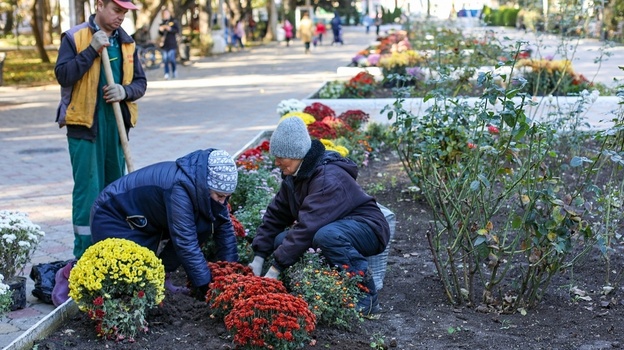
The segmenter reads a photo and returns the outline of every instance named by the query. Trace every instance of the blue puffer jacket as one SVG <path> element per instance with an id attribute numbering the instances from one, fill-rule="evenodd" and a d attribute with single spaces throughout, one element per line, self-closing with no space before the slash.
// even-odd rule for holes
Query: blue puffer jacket
<path id="1" fill-rule="evenodd" d="M 162 162 L 135 171 L 115 181 L 105 188 L 94 203 L 91 212 L 91 226 L 93 243 L 111 237 L 129 239 L 156 252 L 161 241 L 170 239 L 175 253 L 175 258 L 184 268 L 193 285 L 197 287 L 208 284 L 211 280 L 211 274 L 200 247 L 207 239 L 214 238 L 219 260 L 235 262 L 238 258 L 236 240 L 227 207 L 211 199 L 207 181 L 207 169 L 208 157 L 212 149 L 196 151 L 178 159 L 174 162 Z"/>

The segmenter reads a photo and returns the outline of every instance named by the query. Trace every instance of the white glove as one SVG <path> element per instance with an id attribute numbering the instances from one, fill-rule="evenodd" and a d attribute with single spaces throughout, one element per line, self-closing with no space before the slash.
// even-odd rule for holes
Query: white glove
<path id="1" fill-rule="evenodd" d="M 104 86 L 103 91 L 104 89 L 104 99 L 109 103 L 114 102 L 118 102 L 123 100 L 126 98 L 126 94 L 125 90 L 123 86 L 119 84 L 114 84 L 112 85 L 108 85 Z"/>
<path id="2" fill-rule="evenodd" d="M 98 31 L 93 34 L 93 36 L 90 45 L 99 53 L 101 53 L 102 48 L 106 46 L 110 46 L 109 40 L 107 34 L 102 31 Z"/>
<path id="3" fill-rule="evenodd" d="M 248 265 L 252 270 L 255 276 L 260 276 L 262 271 L 263 265 L 265 259 L 261 257 L 255 256 L 252 262 Z"/>
<path id="4" fill-rule="evenodd" d="M 267 272 L 264 277 L 267 278 L 276 279 L 279 277 L 280 273 L 281 272 L 274 267 L 272 265 L 269 270 Z"/>

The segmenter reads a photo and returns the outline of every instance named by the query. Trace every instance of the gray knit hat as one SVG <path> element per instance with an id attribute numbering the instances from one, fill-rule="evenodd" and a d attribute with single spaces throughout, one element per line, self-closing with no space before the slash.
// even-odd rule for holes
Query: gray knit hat
<path id="1" fill-rule="evenodd" d="M 276 129 L 272 134 L 270 141 L 270 152 L 273 156 L 281 158 L 299 159 L 303 159 L 311 147 L 311 140 L 306 125 L 303 120 L 297 117 L 290 117 L 281 121 L 278 125 Z"/>
<path id="2" fill-rule="evenodd" d="M 207 170 L 207 185 L 210 189 L 218 192 L 230 194 L 235 191 L 237 184 L 238 172 L 235 163 L 230 155 L 226 151 L 217 149 L 212 151 L 209 155 Z"/>

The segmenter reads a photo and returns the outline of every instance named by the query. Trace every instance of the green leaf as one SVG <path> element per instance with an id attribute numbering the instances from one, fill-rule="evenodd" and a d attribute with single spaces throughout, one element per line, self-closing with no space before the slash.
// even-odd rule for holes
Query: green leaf
<path id="1" fill-rule="evenodd" d="M 482 235 L 480 235 L 474 240 L 473 245 L 475 247 L 485 243 L 486 241 L 486 237 Z"/>
<path id="2" fill-rule="evenodd" d="M 478 191 L 480 187 L 480 182 L 476 180 L 473 180 L 470 185 L 470 189 L 473 191 Z"/>
<path id="3" fill-rule="evenodd" d="M 588 163 L 592 163 L 592 160 L 591 160 L 586 157 L 584 157 L 574 156 L 570 162 L 570 166 L 573 167 L 578 167 L 582 165 L 582 163 L 586 162 Z"/>
<path id="4" fill-rule="evenodd" d="M 488 179 L 487 179 L 485 175 L 479 173 L 478 178 L 483 184 L 486 188 L 489 188 L 491 184 L 490 183 Z"/>

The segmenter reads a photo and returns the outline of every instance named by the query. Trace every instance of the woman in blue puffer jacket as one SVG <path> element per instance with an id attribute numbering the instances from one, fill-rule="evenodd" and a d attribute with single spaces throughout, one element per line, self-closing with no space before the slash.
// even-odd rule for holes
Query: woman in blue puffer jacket
<path id="1" fill-rule="evenodd" d="M 152 250 L 162 259 L 166 272 L 172 272 L 182 265 L 193 286 L 193 293 L 199 300 L 204 300 L 208 285 L 211 281 L 211 274 L 201 249 L 202 245 L 210 239 L 215 241 L 218 260 L 236 262 L 238 258 L 236 240 L 226 203 L 237 186 L 237 168 L 229 154 L 222 150 L 208 149 L 195 151 L 172 162 L 162 162 L 137 170 L 115 181 L 105 188 L 94 203 L 91 212 L 91 226 L 93 243 L 112 237 L 128 239 Z"/>

